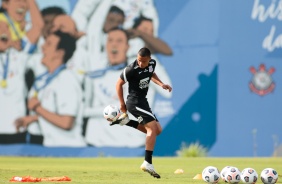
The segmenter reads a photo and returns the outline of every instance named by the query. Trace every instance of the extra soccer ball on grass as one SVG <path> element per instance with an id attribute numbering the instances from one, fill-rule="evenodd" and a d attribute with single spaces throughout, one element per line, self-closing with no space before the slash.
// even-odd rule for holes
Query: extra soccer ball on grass
<path id="1" fill-rule="evenodd" d="M 234 166 L 226 166 L 221 170 L 220 175 L 221 179 L 225 182 L 226 182 L 225 179 L 225 175 L 228 168 L 232 167 Z"/>
<path id="2" fill-rule="evenodd" d="M 209 166 L 205 168 L 202 172 L 202 179 L 206 182 L 210 184 L 214 184 L 218 183 L 219 179 L 220 179 L 220 175 L 219 171 L 216 167 L 212 166 Z"/>
<path id="3" fill-rule="evenodd" d="M 278 175 L 277 171 L 272 168 L 265 168 L 261 173 L 261 181 L 265 184 L 272 184 L 276 183 L 278 179 Z"/>
<path id="4" fill-rule="evenodd" d="M 235 167 L 229 167 L 231 168 L 227 168 L 225 175 L 225 180 L 226 182 L 236 184 L 240 182 L 240 177 L 241 173 L 239 169 Z"/>
<path id="5" fill-rule="evenodd" d="M 245 168 L 241 173 L 241 181 L 244 183 L 250 184 L 254 184 L 256 183 L 258 179 L 258 175 L 256 171 L 252 168 Z"/>
<path id="6" fill-rule="evenodd" d="M 103 113 L 104 117 L 106 120 L 111 122 L 116 121 L 119 116 L 120 116 L 121 112 L 119 108 L 115 105 L 109 105 L 105 107 Z"/>

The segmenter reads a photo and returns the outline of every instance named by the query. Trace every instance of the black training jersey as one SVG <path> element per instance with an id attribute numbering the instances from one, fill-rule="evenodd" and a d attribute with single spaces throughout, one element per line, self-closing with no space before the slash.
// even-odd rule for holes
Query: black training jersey
<path id="1" fill-rule="evenodd" d="M 129 96 L 133 97 L 144 98 L 146 97 L 148 90 L 150 81 L 153 74 L 155 70 L 156 65 L 156 61 L 152 59 L 151 59 L 148 66 L 144 68 L 140 68 L 138 64 L 137 65 L 137 60 L 136 60 L 125 68 L 120 76 L 120 78 L 126 82 L 128 82 L 129 89 L 128 90 Z"/>

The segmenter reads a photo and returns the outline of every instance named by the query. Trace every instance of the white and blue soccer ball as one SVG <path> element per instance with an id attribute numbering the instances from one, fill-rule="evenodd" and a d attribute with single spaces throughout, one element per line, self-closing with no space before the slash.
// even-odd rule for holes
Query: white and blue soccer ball
<path id="1" fill-rule="evenodd" d="M 225 180 L 226 182 L 236 184 L 240 182 L 240 180 L 241 176 L 240 178 L 241 173 L 240 170 L 236 167 L 229 167 L 231 168 L 227 168 L 226 171 L 225 176 Z"/>
<path id="2" fill-rule="evenodd" d="M 234 166 L 226 166 L 221 170 L 220 175 L 221 179 L 225 182 L 226 182 L 225 177 L 226 172 L 228 168 L 232 167 Z"/>
<path id="3" fill-rule="evenodd" d="M 265 168 L 261 173 L 260 178 L 261 176 L 261 181 L 265 184 L 273 184 L 277 182 L 278 178 L 278 174 L 276 170 L 272 168 Z"/>
<path id="4" fill-rule="evenodd" d="M 241 181 L 244 183 L 250 184 L 254 184 L 256 183 L 258 179 L 258 175 L 256 171 L 252 168 L 246 168 L 242 170 L 241 175 Z"/>
<path id="5" fill-rule="evenodd" d="M 119 108 L 115 105 L 111 105 L 113 104 L 109 105 L 105 107 L 103 112 L 104 118 L 108 121 L 112 122 L 116 120 L 118 120 L 116 119 L 120 116 L 121 112 Z"/>
<path id="6" fill-rule="evenodd" d="M 204 169 L 202 172 L 202 179 L 206 182 L 210 184 L 214 184 L 218 183 L 219 179 L 220 179 L 220 175 L 219 171 L 216 167 L 212 166 L 209 166 L 205 168 Z"/>

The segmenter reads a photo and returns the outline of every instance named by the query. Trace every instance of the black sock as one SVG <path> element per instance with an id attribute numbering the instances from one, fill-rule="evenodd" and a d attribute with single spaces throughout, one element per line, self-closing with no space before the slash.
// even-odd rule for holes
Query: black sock
<path id="1" fill-rule="evenodd" d="M 148 163 L 152 164 L 152 159 L 153 151 L 146 150 L 145 153 L 145 159 Z"/>
<path id="2" fill-rule="evenodd" d="M 138 125 L 139 125 L 138 121 L 130 120 L 126 125 L 130 127 L 132 127 L 136 129 L 137 129 Z"/>

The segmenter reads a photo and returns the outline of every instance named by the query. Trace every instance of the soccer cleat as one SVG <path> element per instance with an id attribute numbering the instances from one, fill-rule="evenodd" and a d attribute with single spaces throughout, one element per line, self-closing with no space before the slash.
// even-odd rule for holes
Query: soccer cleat
<path id="1" fill-rule="evenodd" d="M 152 176 L 159 179 L 160 178 L 161 178 L 159 174 L 157 173 L 156 172 L 153 165 L 148 163 L 145 159 L 144 161 L 140 167 L 140 169 L 144 171 L 145 172 L 147 172 Z"/>
<path id="2" fill-rule="evenodd" d="M 130 120 L 127 114 L 128 113 L 124 113 L 122 114 L 121 114 L 117 120 L 113 122 L 110 123 L 110 126 L 117 124 L 120 124 L 122 126 L 128 123 Z"/>

